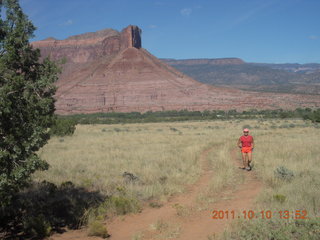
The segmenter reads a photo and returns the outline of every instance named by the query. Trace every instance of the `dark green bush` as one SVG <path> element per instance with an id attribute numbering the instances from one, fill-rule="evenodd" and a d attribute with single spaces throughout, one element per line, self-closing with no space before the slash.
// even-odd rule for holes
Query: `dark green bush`
<path id="1" fill-rule="evenodd" d="M 75 121 L 71 119 L 61 118 L 57 118 L 50 130 L 50 135 L 60 136 L 73 135 L 74 132 L 76 128 L 76 121 Z"/>
<path id="2" fill-rule="evenodd" d="M 44 215 L 40 215 L 38 216 L 34 216 L 26 217 L 24 220 L 23 224 L 26 235 L 30 236 L 34 236 L 37 238 L 43 239 L 44 238 L 49 236 L 51 232 L 52 229 L 50 223 L 46 221 L 45 217 Z"/>
<path id="3" fill-rule="evenodd" d="M 78 228 L 81 224 L 82 217 L 87 209 L 95 207 L 105 201 L 106 197 L 96 192 L 89 192 L 83 188 L 76 187 L 70 182 L 66 182 L 57 187 L 54 183 L 44 182 L 40 183 L 36 183 L 28 189 L 15 195 L 12 205 L 7 207 L 0 206 L 0 233 L 6 233 L 4 239 L 20 239 L 15 236 L 21 236 L 21 239 L 30 238 L 43 238 L 49 235 L 51 231 L 55 231 L 59 232 L 62 228 L 67 227 L 73 229 Z"/>
<path id="4" fill-rule="evenodd" d="M 225 111 L 219 110 L 194 111 L 183 110 L 177 111 L 162 111 L 154 112 L 150 111 L 143 113 L 134 112 L 124 113 L 111 112 L 105 113 L 81 114 L 66 116 L 58 116 L 62 119 L 74 120 L 78 124 L 108 124 L 131 123 L 165 122 L 173 122 L 195 120 L 210 120 L 219 119 L 223 120 L 238 119 L 277 119 L 282 118 L 280 119 L 300 118 L 312 120 L 314 122 L 320 122 L 320 109 L 314 109 L 304 108 L 306 109 L 297 108 L 295 111 L 282 109 L 268 110 L 260 110 L 252 109 L 238 113 L 236 110 Z"/>

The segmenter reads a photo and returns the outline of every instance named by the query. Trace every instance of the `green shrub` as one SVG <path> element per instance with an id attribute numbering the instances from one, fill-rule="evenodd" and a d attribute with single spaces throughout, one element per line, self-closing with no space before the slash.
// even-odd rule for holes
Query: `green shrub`
<path id="1" fill-rule="evenodd" d="M 135 213 L 141 211 L 141 208 L 139 203 L 138 200 L 124 196 L 111 196 L 111 197 L 107 199 L 105 203 L 110 212 L 112 212 L 117 215 L 122 215 L 133 212 Z"/>
<path id="2" fill-rule="evenodd" d="M 95 236 L 105 238 L 111 237 L 110 236 L 108 233 L 107 229 L 104 224 L 100 221 L 98 220 L 92 221 L 94 222 L 89 223 L 88 228 L 88 235 L 91 236 Z"/>
<path id="3" fill-rule="evenodd" d="M 55 122 L 52 126 L 50 130 L 50 135 L 63 136 L 69 135 L 73 135 L 74 132 L 76 127 L 76 123 L 74 120 L 61 118 L 57 118 Z"/>
<path id="4" fill-rule="evenodd" d="M 72 182 L 64 182 L 59 186 L 45 181 L 43 182 L 34 184 L 24 191 L 16 194 L 13 201 L 12 206 L 0 207 L 0 232 L 6 232 L 12 237 L 9 239 L 25 239 L 27 235 L 29 238 L 43 238 L 49 235 L 51 231 L 61 231 L 61 229 L 67 227 L 73 229 L 75 229 L 81 226 L 81 220 L 84 214 L 87 209 L 96 207 L 100 204 L 105 201 L 106 197 L 96 192 L 88 192 L 87 189 L 75 187 Z"/>
<path id="5" fill-rule="evenodd" d="M 26 218 L 25 218 L 23 223 L 24 231 L 27 235 L 32 236 L 33 236 L 36 238 L 41 239 L 49 236 L 51 232 L 52 229 L 50 223 L 46 221 L 44 215 L 40 215 L 35 217 L 29 216 Z"/>
<path id="6" fill-rule="evenodd" d="M 91 222 L 98 221 L 103 221 L 107 216 L 118 215 L 124 215 L 128 213 L 136 213 L 141 211 L 141 207 L 139 202 L 137 199 L 131 198 L 126 195 L 125 190 L 124 188 L 119 188 L 119 196 L 111 196 L 109 197 L 103 202 L 98 206 L 96 207 L 89 208 L 83 216 L 82 221 L 82 223 L 89 224 L 89 226 Z"/>
<path id="7" fill-rule="evenodd" d="M 278 202 L 283 203 L 286 201 L 286 196 L 281 194 L 275 194 L 277 195 L 273 195 L 273 199 Z"/>

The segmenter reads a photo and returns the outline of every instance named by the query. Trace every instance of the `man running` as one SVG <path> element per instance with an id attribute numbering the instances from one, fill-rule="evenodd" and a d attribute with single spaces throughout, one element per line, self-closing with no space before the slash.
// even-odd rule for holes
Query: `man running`
<path id="1" fill-rule="evenodd" d="M 254 146 L 254 141 L 252 136 L 250 135 L 249 134 L 249 129 L 245 128 L 243 131 L 244 135 L 240 137 L 237 144 L 239 148 L 241 148 L 243 164 L 243 168 L 240 168 L 249 171 L 252 169 L 250 164 L 252 160 L 252 153 Z"/>

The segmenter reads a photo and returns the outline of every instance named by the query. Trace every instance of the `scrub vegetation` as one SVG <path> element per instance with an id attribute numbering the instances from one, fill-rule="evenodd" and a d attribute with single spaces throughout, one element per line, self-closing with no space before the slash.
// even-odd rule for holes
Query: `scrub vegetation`
<path id="1" fill-rule="evenodd" d="M 209 153 L 210 167 L 215 169 L 215 174 L 208 187 L 198 197 L 200 208 L 205 208 L 207 203 L 215 201 L 215 192 L 219 192 L 226 186 L 241 181 L 241 177 L 231 161 L 230 153 L 235 146 L 244 126 L 250 128 L 255 139 L 256 145 L 254 156 L 254 169 L 262 180 L 267 185 L 258 202 L 257 209 L 277 211 L 286 210 L 294 211 L 299 210 L 306 210 L 310 219 L 314 219 L 319 213 L 319 184 L 318 174 L 320 170 L 317 164 L 320 154 L 316 143 L 319 135 L 319 126 L 310 121 L 277 119 L 271 120 L 202 121 L 171 123 L 127 124 L 109 125 L 77 125 L 74 136 L 58 137 L 53 137 L 50 141 L 38 154 L 52 166 L 45 172 L 40 172 L 34 175 L 34 180 L 39 181 L 45 180 L 58 184 L 67 181 L 72 181 L 75 185 L 113 197 L 97 208 L 87 212 L 85 218 L 94 223 L 103 216 L 123 214 L 140 211 L 144 202 L 156 202 L 161 205 L 172 195 L 184 191 L 185 185 L 196 181 L 200 175 L 201 169 L 198 161 L 200 153 L 209 146 L 216 145 L 216 150 Z M 266 228 L 270 225 L 269 234 L 287 224 L 297 230 L 301 227 L 308 229 L 313 226 L 318 226 L 311 221 L 309 227 L 309 220 L 303 220 L 303 224 L 298 224 L 299 220 L 280 220 L 274 217 L 263 223 Z M 260 221 L 250 220 L 249 224 L 259 224 L 252 228 L 243 228 L 243 231 L 250 231 L 255 228 L 265 232 L 265 228 L 259 228 Z M 248 236 L 252 233 L 235 231 Z M 237 233 L 234 238 L 242 238 Z M 234 232 L 227 236 L 232 238 Z"/>
<path id="2" fill-rule="evenodd" d="M 169 122 L 194 121 L 203 120 L 201 121 L 224 120 L 247 119 L 263 119 L 267 120 L 274 119 L 299 119 L 310 120 L 313 122 L 320 122 L 320 109 L 302 108 L 298 108 L 294 110 L 285 110 L 281 109 L 265 110 L 250 109 L 245 111 L 229 110 L 225 111 L 221 110 L 191 111 L 185 110 L 175 111 L 177 110 L 156 112 L 149 111 L 144 113 L 135 112 L 125 113 L 114 112 L 106 113 L 78 114 L 67 116 L 58 116 L 58 120 L 62 120 L 67 119 L 79 124 L 108 124 L 131 123 Z M 62 122 L 57 121 L 57 125 L 65 125 L 66 122 L 62 121 Z"/>
<path id="3" fill-rule="evenodd" d="M 242 183 L 242 175 L 232 160 L 231 153 L 236 148 L 236 143 L 244 127 L 250 128 L 251 132 L 255 139 L 254 161 L 254 170 L 266 185 L 253 210 L 291 211 L 306 210 L 309 220 L 277 219 L 275 215 L 270 219 L 235 222 L 232 229 L 224 234 L 224 239 L 256 239 L 255 236 L 260 235 L 266 239 L 275 236 L 275 240 L 288 233 L 291 238 L 282 239 L 301 239 L 300 236 L 312 238 L 319 228 L 319 188 L 319 161 L 320 151 L 317 145 L 320 128 L 317 123 L 295 119 L 274 119 L 270 120 L 258 119 L 254 120 L 236 119 L 230 120 L 195 121 L 164 123 L 153 123 L 76 125 L 74 135 L 52 136 L 48 143 L 38 153 L 40 157 L 49 163 L 50 169 L 44 172 L 36 172 L 33 176 L 34 186 L 34 202 L 38 201 L 38 197 L 44 192 L 50 201 L 41 202 L 41 208 L 34 207 L 27 211 L 29 218 L 25 215 L 25 220 L 33 229 L 29 235 L 47 236 L 53 232 L 64 227 L 75 228 L 85 224 L 89 226 L 89 235 L 107 237 L 108 233 L 105 218 L 139 212 L 146 207 L 162 207 L 172 195 L 185 191 L 186 185 L 196 182 L 201 173 L 200 154 L 209 147 L 214 147 L 214 151 L 209 152 L 207 167 L 215 170 L 207 188 L 202 190 L 197 198 L 197 208 L 187 210 L 177 206 L 177 214 L 184 215 L 194 211 L 206 209 L 208 204 L 218 200 L 216 193 L 226 187 Z M 57 206 L 61 209 L 69 209 L 67 221 L 62 224 L 63 220 L 53 214 Z M 78 193 L 90 201 L 83 202 Z M 169 234 L 171 230 L 166 231 L 162 229 L 163 234 Z M 298 231 L 306 235 L 296 235 Z M 78 214 L 72 218 L 73 212 Z"/>

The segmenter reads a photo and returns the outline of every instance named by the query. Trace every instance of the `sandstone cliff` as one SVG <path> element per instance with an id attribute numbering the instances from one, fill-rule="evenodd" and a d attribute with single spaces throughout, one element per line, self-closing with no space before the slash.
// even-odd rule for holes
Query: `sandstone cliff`
<path id="1" fill-rule="evenodd" d="M 87 33 L 70 37 L 64 40 L 57 40 L 53 38 L 49 38 L 42 41 L 33 42 L 32 44 L 35 48 L 39 48 L 43 57 L 49 56 L 55 60 L 65 58 L 68 63 L 84 63 L 91 62 L 98 59 L 100 57 L 116 55 L 120 51 L 129 47 L 141 48 L 141 30 L 136 26 L 129 26 L 120 33 L 112 29 L 107 29 L 92 33 Z"/>
<path id="2" fill-rule="evenodd" d="M 57 113 L 61 114 L 106 112 L 113 111 L 126 112 L 137 111 L 141 112 L 148 111 L 175 110 L 186 109 L 190 110 L 272 108 L 290 108 L 299 106 L 303 104 L 320 106 L 320 98 L 307 98 L 297 95 L 275 95 L 245 92 L 240 90 L 211 86 L 203 84 L 190 78 L 156 58 L 141 46 L 141 30 L 136 26 L 131 25 L 119 32 L 109 29 L 93 33 L 88 33 L 70 37 L 64 40 L 57 40 L 52 38 L 32 43 L 34 47 L 39 48 L 43 57 L 50 55 L 55 60 L 64 58 L 68 61 L 63 68 L 63 72 L 57 83 L 56 104 Z"/>

